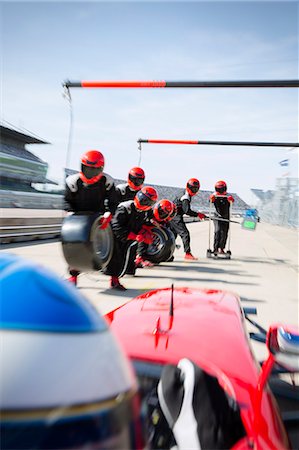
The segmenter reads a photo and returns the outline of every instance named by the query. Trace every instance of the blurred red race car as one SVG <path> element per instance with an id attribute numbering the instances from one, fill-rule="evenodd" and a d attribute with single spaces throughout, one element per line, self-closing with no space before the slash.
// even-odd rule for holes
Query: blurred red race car
<path id="1" fill-rule="evenodd" d="M 298 387 L 286 380 L 287 373 L 294 382 L 295 373 L 299 371 L 299 335 L 297 329 L 280 325 L 272 325 L 267 332 L 248 316 L 257 312 L 254 308 L 242 308 L 239 298 L 233 293 L 220 290 L 184 288 L 167 288 L 150 291 L 135 298 L 121 307 L 107 314 L 106 318 L 134 365 L 139 381 L 145 437 L 148 448 L 170 448 L 176 445 L 181 449 L 179 442 L 178 428 L 188 428 L 190 420 L 181 419 L 184 401 L 187 397 L 186 387 L 181 396 L 182 383 L 176 381 L 177 366 L 182 359 L 190 361 L 213 381 L 215 379 L 229 400 L 225 407 L 233 401 L 237 407 L 243 432 L 237 433 L 235 439 L 225 448 L 242 449 L 277 449 L 298 448 L 298 426 L 299 422 Z M 261 366 L 254 356 L 250 342 L 250 338 L 266 343 L 269 353 L 267 360 Z M 202 433 L 203 427 L 198 420 L 206 420 L 205 415 L 198 419 L 200 415 L 195 409 L 191 416 L 197 420 L 196 430 L 198 445 L 191 448 L 208 448 Z M 248 334 L 245 322 L 246 318 L 258 331 Z M 196 401 L 196 392 L 202 392 L 198 386 L 192 390 L 193 408 Z M 209 401 L 209 405 L 201 405 L 204 410 L 208 412 L 213 402 Z M 173 372 L 162 372 L 170 365 L 176 368 Z M 171 405 L 172 400 L 180 403 Z M 175 393 L 171 401 L 171 392 Z M 158 383 L 162 384 L 157 390 Z"/>

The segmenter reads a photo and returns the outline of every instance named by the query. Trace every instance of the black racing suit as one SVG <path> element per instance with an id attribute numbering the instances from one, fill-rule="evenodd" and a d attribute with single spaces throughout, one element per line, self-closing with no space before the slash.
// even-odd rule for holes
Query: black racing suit
<path id="1" fill-rule="evenodd" d="M 125 273 L 130 274 L 135 274 L 135 260 L 137 249 L 137 241 L 129 240 L 127 238 L 130 232 L 137 234 L 141 231 L 142 226 L 146 220 L 146 212 L 136 209 L 133 199 L 125 202 L 120 203 L 117 208 L 114 216 L 111 222 L 111 226 L 114 234 L 114 248 L 112 257 L 107 267 L 103 272 L 107 275 L 122 277 Z"/>
<path id="2" fill-rule="evenodd" d="M 214 250 L 213 248 L 214 253 L 218 252 L 218 248 L 224 250 L 226 243 L 228 234 L 229 226 L 229 222 L 214 220 Z M 215 192 L 215 199 L 213 203 L 215 207 L 215 218 L 221 218 L 229 220 L 230 216 L 230 203 L 227 198 L 228 197 L 219 196 Z"/>
<path id="3" fill-rule="evenodd" d="M 91 184 L 87 184 L 82 181 L 79 173 L 66 177 L 66 186 L 64 199 L 65 201 L 65 211 L 82 212 L 105 212 L 106 208 L 113 214 L 117 205 L 117 195 L 113 179 L 110 175 L 103 173 L 101 178 L 95 183 Z M 107 208 L 106 207 L 106 201 L 107 203 Z"/>
<path id="4" fill-rule="evenodd" d="M 135 196 L 138 191 L 131 189 L 131 188 L 128 183 L 123 183 L 125 184 L 120 184 L 116 186 L 116 190 L 118 198 L 118 203 L 120 203 L 129 200 L 133 200 Z"/>
<path id="5" fill-rule="evenodd" d="M 175 217 L 170 221 L 170 228 L 176 238 L 178 234 L 181 238 L 183 243 L 185 253 L 191 253 L 190 242 L 190 234 L 185 223 L 183 219 L 184 214 L 188 215 L 192 217 L 197 217 L 199 214 L 191 209 L 191 202 L 192 198 L 186 190 L 183 195 L 176 197 L 173 202 L 174 202 L 177 208 L 177 213 Z"/>
<path id="6" fill-rule="evenodd" d="M 107 208 L 113 215 L 117 205 L 117 196 L 113 179 L 110 175 L 103 173 L 101 178 L 96 183 L 90 184 L 84 183 L 81 179 L 79 173 L 68 176 L 66 179 L 66 185 L 64 199 L 64 208 L 66 211 L 77 212 L 83 212 L 90 213 L 103 212 L 103 214 Z M 73 277 L 80 273 L 74 268 L 69 268 L 69 272 Z"/>

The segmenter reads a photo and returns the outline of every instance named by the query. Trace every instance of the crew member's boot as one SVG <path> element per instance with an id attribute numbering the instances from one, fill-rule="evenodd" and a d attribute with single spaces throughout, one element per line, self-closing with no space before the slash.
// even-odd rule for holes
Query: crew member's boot
<path id="1" fill-rule="evenodd" d="M 187 252 L 184 257 L 184 259 L 189 260 L 198 260 L 198 258 L 193 256 L 190 252 Z"/>
<path id="2" fill-rule="evenodd" d="M 154 265 L 154 264 L 147 260 L 144 260 L 141 256 L 137 256 L 135 260 L 135 262 L 136 268 L 153 267 Z"/>
<path id="3" fill-rule="evenodd" d="M 76 286 L 77 286 L 77 282 L 78 276 L 80 273 L 79 271 L 71 269 L 72 270 L 69 270 L 70 275 L 72 275 L 66 280 L 68 281 Z"/>
<path id="4" fill-rule="evenodd" d="M 111 289 L 115 289 L 123 291 L 127 289 L 119 282 L 119 278 L 116 276 L 111 276 L 110 283 L 110 285 Z"/>

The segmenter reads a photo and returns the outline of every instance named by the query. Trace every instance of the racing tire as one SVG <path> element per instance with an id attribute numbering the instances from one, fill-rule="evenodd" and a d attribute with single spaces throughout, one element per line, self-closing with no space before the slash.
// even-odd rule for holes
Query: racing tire
<path id="1" fill-rule="evenodd" d="M 97 213 L 93 214 L 80 213 L 76 213 L 67 217 L 63 221 L 61 231 L 61 236 L 62 248 L 65 259 L 69 266 L 81 272 L 102 270 L 107 266 L 111 258 L 113 250 L 113 233 L 110 225 L 104 230 L 100 229 L 99 224 L 102 214 Z"/>
<path id="2" fill-rule="evenodd" d="M 175 237 L 171 230 L 167 228 L 163 227 L 156 227 L 151 230 L 154 236 L 153 243 L 149 245 L 144 255 L 144 259 L 145 259 L 155 264 L 158 264 L 162 262 L 165 262 L 171 259 L 175 250 Z"/>

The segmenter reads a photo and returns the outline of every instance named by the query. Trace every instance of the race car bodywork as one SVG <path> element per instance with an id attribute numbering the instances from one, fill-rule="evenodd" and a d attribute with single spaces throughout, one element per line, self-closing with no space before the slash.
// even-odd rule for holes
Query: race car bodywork
<path id="1" fill-rule="evenodd" d="M 143 377 L 158 380 L 161 369 L 165 364 L 177 364 L 181 358 L 187 358 L 191 360 L 211 375 L 216 376 L 220 384 L 227 393 L 235 399 L 239 407 L 242 420 L 247 436 L 235 445 L 233 449 L 285 449 L 291 446 L 275 399 L 267 383 L 275 359 L 273 354 L 263 370 L 254 356 L 245 323 L 245 314 L 237 294 L 221 290 L 174 287 L 150 291 L 135 298 L 126 304 L 106 315 L 112 329 L 119 339 L 135 367 L 141 387 L 143 383 Z"/>

